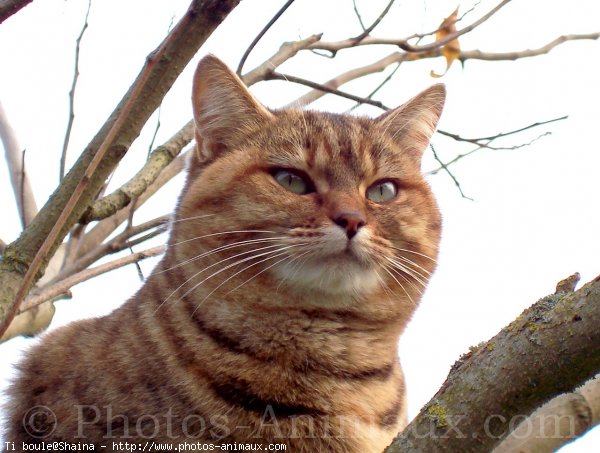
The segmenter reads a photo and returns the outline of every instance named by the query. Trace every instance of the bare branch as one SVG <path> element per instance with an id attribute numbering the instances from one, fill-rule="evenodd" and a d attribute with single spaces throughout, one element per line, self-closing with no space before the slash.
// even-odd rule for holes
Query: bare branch
<path id="1" fill-rule="evenodd" d="M 136 263 L 145 259 L 162 254 L 165 250 L 165 246 L 157 246 L 144 251 L 133 253 L 122 258 L 100 265 L 96 267 L 87 269 L 47 287 L 37 294 L 32 294 L 25 299 L 21 305 L 18 313 L 22 313 L 35 307 L 45 302 L 53 299 L 63 294 L 76 285 L 97 276 L 111 271 L 132 263 Z"/>
<path id="2" fill-rule="evenodd" d="M 359 42 L 370 34 L 377 26 L 381 21 L 388 13 L 392 6 L 395 0 L 390 0 L 382 12 L 370 26 L 365 29 L 363 25 L 363 28 L 363 32 L 359 35 L 353 38 L 356 42 Z M 354 4 L 355 10 L 356 12 L 356 4 Z M 361 20 L 361 27 L 363 24 Z M 360 19 L 360 14 L 359 17 Z"/>
<path id="3" fill-rule="evenodd" d="M 450 176 L 462 197 L 471 201 L 474 201 L 474 199 L 467 196 L 464 193 L 459 182 L 452 172 L 450 171 L 448 167 L 439 157 L 433 145 L 429 144 L 431 149 L 435 160 L 439 163 L 442 169 Z"/>
<path id="4" fill-rule="evenodd" d="M 383 71 L 389 66 L 394 63 L 400 63 L 406 59 L 407 54 L 398 52 L 395 52 L 371 64 L 352 69 L 322 84 L 313 84 L 318 87 L 289 104 L 288 107 L 296 106 L 300 107 L 310 104 L 328 93 L 337 94 L 337 92 L 327 91 L 327 89 L 336 90 L 340 86 L 348 82 L 365 76 L 371 74 Z M 371 97 L 366 97 L 356 101 L 363 105 Z"/>
<path id="5" fill-rule="evenodd" d="M 308 49 L 313 44 L 321 40 L 322 34 L 315 34 L 317 35 L 312 35 L 302 40 L 289 42 L 284 43 L 276 53 L 266 61 L 254 69 L 243 75 L 242 79 L 247 86 L 250 86 L 260 81 L 266 80 L 266 76 L 283 63 L 297 54 L 301 50 Z"/>
<path id="6" fill-rule="evenodd" d="M 263 28 L 254 39 L 244 53 L 240 61 L 236 72 L 238 76 L 241 76 L 242 70 L 245 62 L 250 54 L 254 48 L 270 28 L 275 23 L 294 1 L 295 0 L 288 0 L 271 19 Z"/>
<path id="7" fill-rule="evenodd" d="M 442 170 L 447 171 L 449 166 L 465 158 L 482 149 L 488 149 L 496 151 L 503 150 L 516 150 L 530 145 L 541 138 L 551 134 L 548 130 L 527 142 L 511 146 L 493 146 L 489 144 L 495 140 L 518 133 L 543 125 L 567 119 L 567 115 L 542 122 L 537 122 L 521 128 L 501 133 L 491 136 L 475 138 L 465 138 L 460 135 L 441 130 L 436 131 L 440 134 L 451 138 L 455 140 L 475 144 L 477 147 L 465 153 L 458 154 L 452 159 L 444 163 L 437 159 L 441 166 L 427 172 L 426 174 L 433 175 Z"/>
<path id="8" fill-rule="evenodd" d="M 102 220 L 83 237 L 79 243 L 75 257 L 80 258 L 99 246 L 124 222 L 128 220 L 130 207 L 117 211 L 114 215 Z M 181 154 L 174 160 L 161 172 L 156 180 L 137 198 L 136 207 L 140 207 L 170 180 L 184 169 L 189 150 Z"/>
<path id="9" fill-rule="evenodd" d="M 54 284 L 76 273 L 80 272 L 98 260 L 110 254 L 116 253 L 130 247 L 141 243 L 166 231 L 166 227 L 169 217 L 165 215 L 139 225 L 127 228 L 121 233 L 111 240 L 98 246 L 72 263 L 64 267 L 48 284 Z M 131 238 L 149 230 L 154 230 L 132 241 Z"/>
<path id="10" fill-rule="evenodd" d="M 598 373 L 600 364 L 600 276 L 573 293 L 552 294 L 539 300 L 493 338 L 462 357 L 452 368 L 445 383 L 418 415 L 387 449 L 386 453 L 417 451 L 432 453 L 453 451 L 465 453 L 491 451 L 508 433 L 509 426 L 514 426 L 515 417 L 521 420 L 550 398 L 572 390 Z M 523 360 L 525 356 L 534 360 Z"/>
<path id="11" fill-rule="evenodd" d="M 353 8 L 356 16 L 363 31 L 366 30 L 366 27 L 362 19 L 362 17 L 358 9 L 356 2 L 356 0 L 353 0 Z"/>
<path id="12" fill-rule="evenodd" d="M 113 114 L 81 156 L 31 225 L 16 241 L 7 247 L 0 269 L 0 287 L 4 289 L 0 295 L 0 333 L 4 332 L 16 312 L 19 305 L 35 281 L 41 274 L 48 260 L 71 228 L 89 205 L 108 176 L 116 166 L 151 114 L 157 107 L 179 74 L 212 32 L 239 2 L 239 0 L 228 0 L 217 2 L 207 2 L 200 0 L 193 0 L 185 15 L 157 49 L 148 58 L 138 77 Z M 24 276 L 22 269 L 27 269 Z"/>
<path id="13" fill-rule="evenodd" d="M 143 167 L 137 172 L 135 176 L 122 186 L 112 193 L 98 200 L 84 213 L 80 219 L 80 223 L 85 224 L 95 220 L 100 220 L 108 217 L 129 204 L 134 198 L 138 197 L 155 181 L 162 170 L 169 165 L 187 144 L 192 140 L 194 131 L 194 122 L 190 121 L 166 142 L 153 151 Z"/>
<path id="14" fill-rule="evenodd" d="M 31 0 L 4 0 L 0 2 L 0 24 L 6 20 L 6 19 L 15 14 L 24 7 L 33 1 Z"/>
<path id="15" fill-rule="evenodd" d="M 537 410 L 514 429 L 500 445 L 494 449 L 493 453 L 531 452 L 542 453 L 552 453 L 581 436 L 600 423 L 600 375 L 598 375 L 575 392 L 563 394 L 553 399 Z"/>
<path id="16" fill-rule="evenodd" d="M 465 138 L 455 134 L 441 130 L 436 131 L 440 134 L 454 139 L 454 140 L 467 142 L 475 144 L 480 145 L 484 142 L 490 142 L 494 140 L 518 133 L 530 129 L 543 125 L 549 124 L 555 122 L 565 120 L 568 118 L 568 115 L 564 115 L 564 116 L 530 124 L 530 125 L 506 132 L 501 132 L 497 134 L 489 136 L 484 137 L 472 138 Z"/>
<path id="17" fill-rule="evenodd" d="M 69 93 L 69 115 L 60 161 L 59 180 L 62 180 L 65 172 L 66 158 L 67 151 L 74 119 L 74 104 L 75 92 L 79 75 L 79 68 L 80 46 L 82 39 L 88 26 L 88 19 L 91 7 L 91 0 L 88 0 L 88 5 L 83 25 L 79 35 L 76 41 L 75 54 L 74 75 L 70 92 Z"/>
<path id="18" fill-rule="evenodd" d="M 301 78 L 289 75 L 275 72 L 272 72 L 266 76 L 266 80 L 283 80 L 308 86 L 315 89 L 329 93 L 358 102 L 372 105 L 388 111 L 390 109 L 380 102 L 364 98 L 332 88 Z"/>
<path id="19" fill-rule="evenodd" d="M 463 61 L 470 59 L 474 59 L 490 61 L 514 60 L 542 55 L 547 53 L 559 45 L 568 41 L 583 40 L 596 40 L 600 38 L 600 32 L 595 33 L 562 35 L 542 47 L 535 49 L 501 53 L 485 52 L 478 50 L 465 51 L 461 52 L 459 59 Z"/>
<path id="20" fill-rule="evenodd" d="M 24 167 L 24 151 L 19 144 L 14 131 L 9 123 L 8 118 L 0 102 L 0 135 L 5 151 L 5 157 L 9 170 L 13 191 L 17 205 L 23 228 L 30 224 L 38 211 L 30 182 Z"/>
<path id="21" fill-rule="evenodd" d="M 429 52 L 441 48 L 446 44 L 462 35 L 467 33 L 473 30 L 488 20 L 502 8 L 512 0 L 504 0 L 486 14 L 471 24 L 453 33 L 449 34 L 442 39 L 434 41 L 433 43 L 417 46 L 413 46 L 408 42 L 412 37 L 403 39 L 390 39 L 372 38 L 368 36 L 358 42 L 353 38 L 335 42 L 326 42 L 320 41 L 310 46 L 309 49 L 316 50 L 325 50 L 334 54 L 340 50 L 361 45 L 387 44 L 397 46 L 406 52 L 415 53 L 420 53 Z M 419 35 L 415 35 L 414 37 L 422 37 Z"/>

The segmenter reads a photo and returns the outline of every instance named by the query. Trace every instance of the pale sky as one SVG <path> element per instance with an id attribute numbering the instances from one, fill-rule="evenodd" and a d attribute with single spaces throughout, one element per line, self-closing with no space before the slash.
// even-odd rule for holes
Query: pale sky
<path id="1" fill-rule="evenodd" d="M 401 358 L 407 379 L 410 417 L 414 416 L 442 384 L 453 362 L 471 346 L 487 340 L 538 299 L 554 291 L 556 282 L 578 270 L 584 283 L 598 276 L 600 213 L 593 202 L 599 193 L 600 149 L 595 133 L 600 123 L 600 42 L 580 41 L 566 43 L 546 56 L 514 62 L 467 61 L 463 71 L 457 62 L 441 80 L 448 85 L 448 100 L 439 128 L 468 137 L 486 136 L 569 114 L 569 119 L 504 139 L 506 147 L 525 143 L 545 132 L 552 132 L 528 147 L 505 151 L 482 150 L 451 167 L 470 201 L 461 197 L 451 179 L 444 172 L 429 178 L 444 216 L 444 229 L 439 266 L 422 303 L 401 342 Z M 27 166 L 40 207 L 57 184 L 58 162 L 68 114 L 68 93 L 72 79 L 74 43 L 83 22 L 87 1 L 38 0 L 0 26 L 2 66 L 0 73 L 0 99 L 27 155 Z M 94 2 L 83 43 L 75 109 L 76 117 L 69 153 L 70 165 L 103 123 L 138 72 L 146 56 L 163 39 L 173 16 L 179 18 L 189 1 L 105 0 Z M 515 0 L 476 31 L 461 38 L 461 48 L 500 52 L 539 47 L 562 34 L 599 32 L 600 2 L 576 0 L 558 2 Z M 234 11 L 200 51 L 164 100 L 157 143 L 165 141 L 191 117 L 191 71 L 200 57 L 210 51 L 234 67 L 250 41 L 284 1 L 246 0 Z M 322 31 L 328 41 L 356 35 L 360 31 L 350 1 L 297 0 L 255 49 L 245 67 L 248 71 L 274 53 L 281 43 Z M 141 285 L 133 266 L 73 288 L 73 300 L 58 302 L 53 328 L 79 318 L 105 314 L 121 304 Z M 421 2 L 398 1 L 375 36 L 403 36 L 436 28 L 457 4 L 441 0 Z M 322 82 L 357 63 L 366 65 L 394 50 L 371 47 L 339 53 L 339 63 L 306 52 L 280 70 Z M 440 58 L 405 65 L 378 96 L 388 106 L 396 106 L 438 80 L 428 76 L 431 69 L 441 72 L 446 64 Z M 20 227 L 5 166 L 0 165 L 0 238 L 8 243 L 17 237 Z M 113 189 L 129 178 L 143 163 L 155 124 L 152 119 L 132 148 L 112 181 Z M 284 83 L 261 83 L 251 89 L 269 107 L 283 106 L 305 92 L 306 88 Z M 169 184 L 152 205 L 144 206 L 135 217 L 138 222 L 172 210 L 181 179 Z M 0 361 L 14 364 L 31 341 L 18 338 L 0 346 Z M 436 134 L 432 143 L 445 160 L 471 149 Z M 562 453 L 589 452 L 600 444 L 600 429 L 563 449 Z M 318 109 L 343 112 L 354 104 L 327 96 L 314 106 Z M 379 74 L 343 88 L 363 96 L 384 77 Z M 367 23 L 373 19 L 388 1 L 363 1 Z M 4 365 L 0 374 L 0 389 L 4 389 L 11 371 Z M 497 2 L 483 0 L 479 11 L 489 11 Z M 377 108 L 358 108 L 357 113 L 377 115 Z M 424 161 L 424 171 L 436 167 L 431 156 Z M 153 263 L 141 264 L 147 275 Z"/>

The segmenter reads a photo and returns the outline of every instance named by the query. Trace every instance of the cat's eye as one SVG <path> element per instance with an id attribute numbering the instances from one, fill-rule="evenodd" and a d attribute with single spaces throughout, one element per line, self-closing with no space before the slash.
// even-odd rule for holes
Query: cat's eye
<path id="1" fill-rule="evenodd" d="M 273 171 L 273 178 L 283 187 L 291 192 L 301 195 L 311 192 L 314 190 L 310 181 L 307 177 L 298 174 L 288 170 L 281 169 Z"/>
<path id="2" fill-rule="evenodd" d="M 398 194 L 398 189 L 397 185 L 393 182 L 388 180 L 389 181 L 382 181 L 374 184 L 367 189 L 366 194 L 366 198 L 376 203 L 381 203 L 393 200 Z"/>

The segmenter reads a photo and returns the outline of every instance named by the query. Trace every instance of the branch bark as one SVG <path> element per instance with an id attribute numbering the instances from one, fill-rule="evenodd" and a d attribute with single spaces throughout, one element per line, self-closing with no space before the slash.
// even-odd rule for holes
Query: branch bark
<path id="1" fill-rule="evenodd" d="M 24 167 L 24 158 L 23 151 L 18 142 L 16 135 L 9 122 L 1 103 L 0 104 L 0 138 L 5 149 L 5 156 L 9 171 L 12 187 L 23 228 L 30 224 L 38 211 L 30 182 Z"/>
<path id="2" fill-rule="evenodd" d="M 15 14 L 34 0 L 2 0 L 0 3 L 0 24 L 10 17 Z"/>
<path id="3" fill-rule="evenodd" d="M 4 332 L 16 312 L 19 305 L 35 281 L 42 275 L 47 262 L 70 229 L 81 216 L 98 192 L 108 176 L 116 166 L 177 77 L 207 38 L 240 0 L 194 0 L 184 16 L 155 52 L 150 54 L 139 76 L 109 119 L 89 145 L 44 207 L 32 223 L 15 242 L 6 247 L 3 260 L 0 264 L 0 333 Z"/>
<path id="4" fill-rule="evenodd" d="M 194 121 L 189 121 L 186 125 L 167 141 L 163 145 L 159 146 L 152 152 L 144 165 L 133 178 L 112 193 L 99 200 L 95 201 L 79 220 L 80 224 L 86 224 L 92 221 L 105 219 L 128 205 L 132 199 L 139 197 L 158 177 L 161 171 L 166 167 L 174 160 L 184 147 L 190 143 L 193 137 L 194 129 Z"/>
<path id="5" fill-rule="evenodd" d="M 111 271 L 129 264 L 136 263 L 147 258 L 159 255 L 165 251 L 165 246 L 160 245 L 141 252 L 137 252 L 95 267 L 84 270 L 67 278 L 49 286 L 39 293 L 30 295 L 23 303 L 20 308 L 19 313 L 24 313 L 39 306 L 45 302 L 61 295 L 77 284 L 97 276 Z"/>
<path id="6" fill-rule="evenodd" d="M 443 452 L 472 452 L 491 451 L 508 433 L 509 429 L 551 398 L 572 390 L 597 374 L 600 369 L 600 276 L 574 293 L 556 293 L 541 299 L 490 340 L 464 356 L 456 362 L 443 386 L 405 430 L 386 448 L 386 453 L 421 451 L 430 453 Z"/>
<path id="7" fill-rule="evenodd" d="M 537 410 L 525 420 L 495 449 L 492 453 L 510 453 L 518 451 L 524 453 L 552 453 L 581 436 L 600 423 L 600 374 L 593 379 L 589 381 L 575 392 L 561 395 L 555 398 Z"/>

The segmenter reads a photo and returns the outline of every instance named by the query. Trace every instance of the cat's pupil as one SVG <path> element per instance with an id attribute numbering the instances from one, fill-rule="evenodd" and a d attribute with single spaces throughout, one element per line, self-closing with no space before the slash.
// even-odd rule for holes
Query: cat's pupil
<path id="1" fill-rule="evenodd" d="M 275 179 L 281 186 L 285 188 L 291 192 L 301 195 L 305 194 L 311 191 L 310 183 L 300 176 L 290 171 L 286 170 L 277 170 L 273 175 Z"/>
<path id="2" fill-rule="evenodd" d="M 379 203 L 390 201 L 394 199 L 398 193 L 398 189 L 395 183 L 391 181 L 385 181 L 383 182 L 377 183 L 372 186 L 368 189 L 366 193 L 366 197 L 370 200 L 374 202 Z"/>

